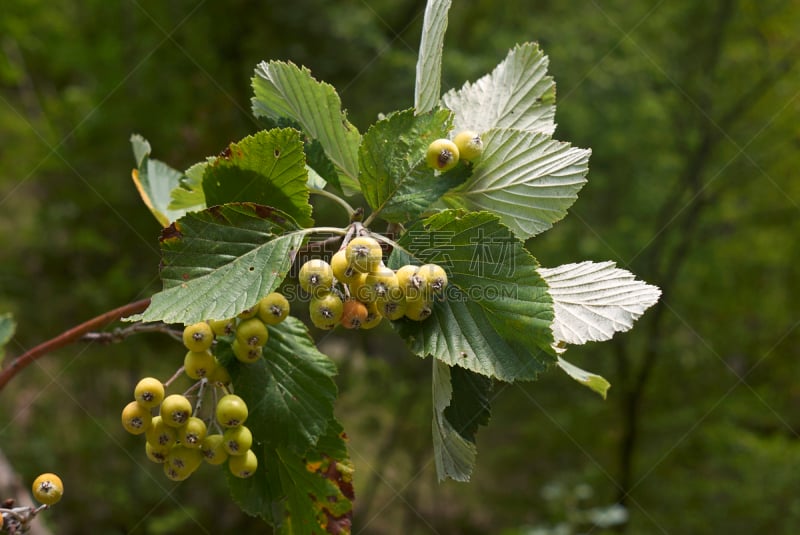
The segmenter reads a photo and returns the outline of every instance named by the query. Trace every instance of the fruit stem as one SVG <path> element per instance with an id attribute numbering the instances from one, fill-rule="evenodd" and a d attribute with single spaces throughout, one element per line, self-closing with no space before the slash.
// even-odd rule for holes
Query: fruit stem
<path id="1" fill-rule="evenodd" d="M 316 194 L 328 198 L 339 204 L 340 206 L 344 208 L 347 213 L 349 220 L 352 220 L 353 216 L 356 211 L 349 203 L 337 195 L 331 192 L 327 191 L 323 189 L 313 187 L 309 187 L 309 193 Z"/>
<path id="2" fill-rule="evenodd" d="M 181 365 L 176 371 L 164 384 L 166 390 L 177 378 L 181 376 L 185 369 L 185 367 Z"/>
<path id="3" fill-rule="evenodd" d="M 16 358 L 0 372 L 0 390 L 23 369 L 42 356 L 79 340 L 87 334 L 130 315 L 142 312 L 149 306 L 151 299 L 147 298 L 115 308 L 63 332 L 55 337 L 32 348 Z"/>
<path id="4" fill-rule="evenodd" d="M 198 415 L 202 406 L 204 395 L 205 389 L 209 380 L 205 376 L 198 382 L 200 383 L 195 407 L 194 412 L 195 415 Z"/>

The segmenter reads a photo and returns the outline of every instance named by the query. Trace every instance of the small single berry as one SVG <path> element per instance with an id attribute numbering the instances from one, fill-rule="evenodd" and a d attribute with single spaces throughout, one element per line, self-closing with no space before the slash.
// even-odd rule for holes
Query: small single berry
<path id="1" fill-rule="evenodd" d="M 217 420 L 222 427 L 228 428 L 243 425 L 247 418 L 248 414 L 248 409 L 246 404 L 242 398 L 233 394 L 223 396 L 218 402 L 216 409 L 216 416 Z"/>
<path id="2" fill-rule="evenodd" d="M 152 419 L 150 410 L 143 407 L 136 401 L 132 401 L 124 407 L 121 416 L 122 425 L 126 431 L 132 434 L 137 435 L 144 433 L 150 427 Z"/>
<path id="3" fill-rule="evenodd" d="M 203 440 L 200 447 L 201 452 L 205 461 L 212 465 L 220 465 L 228 459 L 228 454 L 224 448 L 224 442 L 223 435 L 219 434 L 214 434 L 212 435 L 207 435 Z"/>
<path id="4" fill-rule="evenodd" d="M 208 322 L 215 336 L 224 336 L 233 334 L 235 327 L 235 319 L 224 319 L 222 320 L 209 320 Z"/>
<path id="5" fill-rule="evenodd" d="M 184 359 L 184 370 L 187 376 L 193 379 L 201 379 L 210 375 L 213 371 L 216 365 L 215 357 L 209 350 L 199 352 L 191 351 L 187 352 Z"/>
<path id="6" fill-rule="evenodd" d="M 172 447 L 166 446 L 154 446 L 149 442 L 145 442 L 145 449 L 146 455 L 152 462 L 160 464 L 165 462 L 168 454 Z"/>
<path id="7" fill-rule="evenodd" d="M 343 313 L 340 321 L 341 321 L 342 326 L 348 329 L 358 329 L 366 321 L 368 314 L 368 310 L 364 303 L 353 299 L 349 299 L 343 303 Z"/>
<path id="8" fill-rule="evenodd" d="M 34 498 L 41 503 L 47 505 L 52 505 L 58 502 L 62 498 L 63 492 L 63 483 L 58 475 L 51 473 L 45 473 L 38 476 L 34 481 L 32 486 L 32 490 Z"/>
<path id="9" fill-rule="evenodd" d="M 155 448 L 168 448 L 175 444 L 177 440 L 177 433 L 175 428 L 169 426 L 164 422 L 162 417 L 160 415 L 152 418 L 152 421 L 145 434 L 146 441 Z"/>
<path id="10" fill-rule="evenodd" d="M 238 339 L 233 342 L 231 347 L 237 360 L 244 363 L 253 363 L 260 359 L 263 353 L 263 346 L 252 346 L 242 342 Z"/>
<path id="11" fill-rule="evenodd" d="M 258 461 L 255 453 L 251 450 L 247 450 L 243 455 L 230 457 L 228 463 L 229 471 L 235 476 L 241 478 L 247 478 L 253 475 L 257 469 Z"/>
<path id="12" fill-rule="evenodd" d="M 302 289 L 314 296 L 321 296 L 329 292 L 333 283 L 333 271 L 330 265 L 322 259 L 313 259 L 306 262 L 301 268 L 298 275 L 299 283 Z"/>
<path id="13" fill-rule="evenodd" d="M 252 445 L 253 439 L 251 431 L 245 426 L 238 426 L 238 427 L 226 429 L 223 434 L 223 446 L 225 450 L 229 455 L 234 456 L 243 455 Z"/>
<path id="14" fill-rule="evenodd" d="M 265 324 L 274 325 L 280 323 L 290 314 L 290 305 L 285 296 L 277 292 L 273 292 L 263 298 L 259 302 L 258 316 Z"/>
<path id="15" fill-rule="evenodd" d="M 196 448 L 200 448 L 201 444 L 207 433 L 207 427 L 205 423 L 202 419 L 193 416 L 189 418 L 184 426 L 178 428 L 177 435 L 178 440 L 184 447 L 192 449 Z"/>
<path id="16" fill-rule="evenodd" d="M 159 406 L 163 400 L 165 395 L 165 390 L 163 384 L 159 380 L 152 377 L 147 377 L 140 380 L 135 387 L 134 396 L 135 400 L 143 407 L 149 409 Z"/>
<path id="17" fill-rule="evenodd" d="M 335 294 L 328 294 L 318 298 L 312 298 L 309 306 L 310 318 L 313 324 L 320 329 L 330 329 L 337 325 L 341 319 L 343 312 L 343 303 L 340 297 Z"/>
<path id="18" fill-rule="evenodd" d="M 432 315 L 432 303 L 423 296 L 413 299 L 408 299 L 406 309 L 405 316 L 410 319 L 416 321 L 423 321 Z"/>
<path id="19" fill-rule="evenodd" d="M 191 351 L 204 351 L 210 348 L 214 340 L 214 333 L 210 325 L 205 322 L 200 322 L 185 327 L 182 336 L 183 342 L 186 348 Z"/>
<path id="20" fill-rule="evenodd" d="M 352 267 L 347 260 L 346 251 L 343 249 L 335 253 L 331 259 L 331 266 L 335 277 L 340 283 L 351 284 L 361 273 Z"/>
<path id="21" fill-rule="evenodd" d="M 348 244 L 345 250 L 345 257 L 348 264 L 353 270 L 363 273 L 367 273 L 373 271 L 378 268 L 382 259 L 383 252 L 379 242 L 375 239 L 367 236 L 359 236 L 351 240 Z"/>
<path id="22" fill-rule="evenodd" d="M 237 326 L 235 335 L 238 342 L 250 346 L 264 346 L 268 339 L 269 333 L 267 328 L 263 321 L 258 318 L 251 318 L 243 321 Z"/>
<path id="23" fill-rule="evenodd" d="M 455 167 L 459 160 L 459 150 L 455 143 L 447 139 L 437 139 L 430 144 L 427 150 L 426 159 L 428 166 L 438 171 L 445 172 Z"/>
<path id="24" fill-rule="evenodd" d="M 481 138 L 476 132 L 470 130 L 466 130 L 458 133 L 453 140 L 459 151 L 459 155 L 462 160 L 469 161 L 473 161 L 480 157 L 483 152 L 484 147 Z"/>
<path id="25" fill-rule="evenodd" d="M 177 428 L 185 425 L 192 415 L 192 405 L 184 395 L 174 394 L 165 398 L 160 407 L 160 414 L 164 423 L 169 426 Z"/>

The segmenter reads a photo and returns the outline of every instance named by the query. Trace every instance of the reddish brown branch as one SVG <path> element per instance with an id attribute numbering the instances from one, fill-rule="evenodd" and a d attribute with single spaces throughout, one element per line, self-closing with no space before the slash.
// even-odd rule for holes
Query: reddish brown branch
<path id="1" fill-rule="evenodd" d="M 5 368 L 0 371 L 0 391 L 19 372 L 40 357 L 79 340 L 88 333 L 101 328 L 124 317 L 144 311 L 150 305 L 150 299 L 149 298 L 130 303 L 102 314 L 70 329 L 47 341 L 27 351 L 15 359 Z"/>

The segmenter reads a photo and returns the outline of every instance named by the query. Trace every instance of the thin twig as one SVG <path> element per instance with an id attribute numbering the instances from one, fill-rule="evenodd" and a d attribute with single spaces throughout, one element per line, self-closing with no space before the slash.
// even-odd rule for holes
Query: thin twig
<path id="1" fill-rule="evenodd" d="M 72 328 L 45 342 L 34 347 L 13 360 L 9 365 L 0 372 L 0 390 L 23 369 L 40 357 L 79 340 L 86 334 L 101 328 L 122 318 L 144 311 L 150 305 L 150 298 L 130 303 L 104 313 Z"/>
<path id="2" fill-rule="evenodd" d="M 169 335 L 174 339 L 180 341 L 182 340 L 182 333 L 166 324 L 159 322 L 153 323 L 139 323 L 123 328 L 117 328 L 110 332 L 93 332 L 87 333 L 80 338 L 80 341 L 93 342 L 103 344 L 109 344 L 122 342 L 128 337 L 136 334 L 152 332 L 157 332 Z"/>

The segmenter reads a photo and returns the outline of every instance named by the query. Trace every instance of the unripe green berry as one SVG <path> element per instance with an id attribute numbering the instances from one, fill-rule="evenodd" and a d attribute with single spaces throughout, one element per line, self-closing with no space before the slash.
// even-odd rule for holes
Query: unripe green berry
<path id="1" fill-rule="evenodd" d="M 221 426 L 226 428 L 233 427 L 237 427 L 244 424 L 248 415 L 248 409 L 246 404 L 243 399 L 236 395 L 230 394 L 224 396 L 218 401 L 216 409 L 216 416 L 217 420 Z"/>
<path id="2" fill-rule="evenodd" d="M 447 139 L 437 139 L 430 144 L 427 150 L 426 159 L 428 166 L 438 171 L 445 172 L 455 167 L 459 160 L 459 150 L 455 143 Z"/>
<path id="3" fill-rule="evenodd" d="M 201 352 L 189 351 L 186 354 L 184 360 L 184 370 L 187 376 L 193 379 L 200 379 L 207 376 L 212 373 L 216 365 L 215 358 L 213 354 L 207 350 Z"/>
<path id="4" fill-rule="evenodd" d="M 205 322 L 200 322 L 185 327 L 182 336 L 183 342 L 187 350 L 201 352 L 209 349 L 214 341 L 214 334 L 209 324 Z"/>
<path id="5" fill-rule="evenodd" d="M 162 417 L 160 415 L 152 418 L 151 424 L 145 432 L 145 436 L 147 443 L 151 444 L 154 448 L 168 448 L 175 444 L 177 440 L 177 433 L 175 428 L 169 426 L 164 422 Z"/>
<path id="6" fill-rule="evenodd" d="M 207 427 L 205 423 L 202 419 L 193 416 L 189 418 L 184 426 L 178 428 L 177 434 L 179 442 L 185 447 L 192 449 L 193 448 L 200 448 L 201 443 L 207 433 Z"/>
<path id="7" fill-rule="evenodd" d="M 251 431 L 245 426 L 240 426 L 238 427 L 226 429 L 223 434 L 223 446 L 225 450 L 229 455 L 234 456 L 243 455 L 252 445 L 253 439 Z"/>
<path id="8" fill-rule="evenodd" d="M 137 435 L 145 433 L 148 428 L 151 424 L 152 418 L 150 410 L 143 407 L 136 401 L 132 401 L 124 407 L 121 416 L 121 421 L 123 426 L 126 431 L 132 434 Z"/>
<path id="9" fill-rule="evenodd" d="M 146 455 L 148 459 L 155 463 L 162 463 L 166 462 L 167 456 L 171 449 L 171 446 L 154 446 L 149 442 L 145 442 L 145 449 Z"/>
<path id="10" fill-rule="evenodd" d="M 366 302 L 373 302 L 380 298 L 386 298 L 392 296 L 397 299 L 402 297 L 403 293 L 400 288 L 395 272 L 388 268 L 379 268 L 367 274 L 364 280 L 363 300 Z"/>
<path id="11" fill-rule="evenodd" d="M 228 465 L 230 472 L 235 476 L 241 478 L 247 478 L 253 475 L 257 469 L 258 463 L 257 457 L 252 450 L 248 450 L 245 454 L 238 456 L 233 456 L 229 458 Z"/>
<path id="12" fill-rule="evenodd" d="M 366 303 L 367 312 L 367 316 L 365 320 L 361 323 L 360 329 L 365 330 L 371 329 L 375 327 L 380 324 L 383 318 L 379 312 L 377 307 L 375 303 Z"/>
<path id="13" fill-rule="evenodd" d="M 256 362 L 263 354 L 263 346 L 251 346 L 236 339 L 231 346 L 233 352 L 237 360 L 241 362 L 250 364 Z"/>
<path id="14" fill-rule="evenodd" d="M 382 259 L 383 252 L 379 242 L 373 238 L 366 236 L 359 236 L 351 240 L 348 244 L 345 250 L 345 257 L 350 267 L 356 271 L 363 273 L 372 272 L 378 268 Z"/>
<path id="15" fill-rule="evenodd" d="M 45 473 L 38 476 L 34 481 L 32 485 L 32 492 L 35 499 L 41 503 L 47 505 L 52 505 L 60 501 L 63 494 L 63 483 L 58 475 L 51 473 Z"/>
<path id="16" fill-rule="evenodd" d="M 425 264 L 419 268 L 417 275 L 426 292 L 427 295 L 442 294 L 448 282 L 447 274 L 441 266 L 434 264 Z"/>
<path id="17" fill-rule="evenodd" d="M 265 324 L 258 318 L 251 318 L 243 321 L 237 326 L 235 335 L 237 340 L 241 343 L 252 347 L 265 345 L 268 339 L 269 333 Z"/>
<path id="18" fill-rule="evenodd" d="M 272 325 L 280 323 L 290 314 L 290 305 L 285 296 L 277 292 L 273 292 L 263 298 L 259 302 L 258 316 L 265 324 Z"/>
<path id="19" fill-rule="evenodd" d="M 484 148 L 483 143 L 480 137 L 476 132 L 469 130 L 458 132 L 453 141 L 458 148 L 460 159 L 467 161 L 473 161 L 481 156 Z"/>
<path id="20" fill-rule="evenodd" d="M 310 317 L 313 324 L 320 329 L 330 329 L 337 325 L 341 319 L 343 312 L 343 303 L 340 297 L 335 294 L 328 294 L 317 298 L 312 298 L 309 307 Z"/>
<path id="21" fill-rule="evenodd" d="M 164 398 L 165 392 L 163 384 L 157 379 L 151 377 L 147 377 L 140 380 L 135 387 L 134 396 L 135 400 L 143 407 L 147 409 L 155 408 L 160 405 Z"/>
<path id="22" fill-rule="evenodd" d="M 224 448 L 224 442 L 223 435 L 219 434 L 215 434 L 211 435 L 207 435 L 203 440 L 200 449 L 204 459 L 208 464 L 215 465 L 223 464 L 228 458 L 228 454 Z"/>
<path id="23" fill-rule="evenodd" d="M 192 415 L 192 405 L 184 395 L 174 394 L 165 398 L 160 407 L 160 414 L 164 423 L 169 426 L 175 428 L 183 426 L 189 419 Z"/>
<path id="24" fill-rule="evenodd" d="M 220 320 L 209 320 L 208 322 L 215 336 L 224 336 L 233 334 L 235 327 L 235 319 L 224 319 Z"/>
<path id="25" fill-rule="evenodd" d="M 335 253 L 331 259 L 331 266 L 335 277 L 340 283 L 351 284 L 360 274 L 360 272 L 353 268 L 348 262 L 346 254 L 346 250 L 342 249 Z"/>
<path id="26" fill-rule="evenodd" d="M 415 321 L 422 321 L 428 318 L 432 313 L 432 303 L 423 296 L 421 296 L 414 299 L 407 299 L 407 303 L 405 315 L 408 318 Z"/>
<path id="27" fill-rule="evenodd" d="M 303 264 L 298 274 L 298 278 L 301 288 L 313 296 L 321 296 L 329 292 L 333 283 L 333 272 L 331 266 L 323 260 L 319 259 L 312 259 Z"/>

